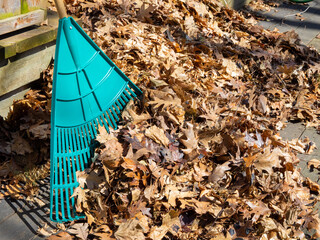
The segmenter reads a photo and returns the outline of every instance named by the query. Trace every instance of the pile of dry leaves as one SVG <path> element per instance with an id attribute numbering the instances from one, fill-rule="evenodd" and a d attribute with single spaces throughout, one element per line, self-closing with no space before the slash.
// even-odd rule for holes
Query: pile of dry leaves
<path id="1" fill-rule="evenodd" d="M 52 79 L 53 64 L 47 70 L 43 72 L 41 77 L 43 86 L 39 86 L 39 90 L 31 90 L 26 93 L 25 98 L 14 102 L 6 119 L 0 118 L 0 199 L 6 196 L 10 196 L 16 198 L 24 198 L 25 195 L 35 195 L 39 188 L 37 181 L 46 177 L 49 175 L 50 161 L 49 162 L 50 136 L 50 122 Z"/>
<path id="2" fill-rule="evenodd" d="M 296 156 L 297 152 L 310 153 L 316 145 L 307 139 L 287 141 L 282 140 L 278 133 L 289 120 L 305 122 L 307 126 L 319 126 L 320 107 L 319 94 L 319 81 L 320 57 L 318 52 L 301 44 L 295 32 L 282 33 L 268 31 L 257 25 L 253 17 L 223 7 L 219 2 L 212 0 L 165 0 L 151 1 L 111 0 L 90 2 L 79 0 L 69 4 L 69 11 L 82 15 L 84 26 L 89 35 L 144 93 L 144 97 L 140 103 L 131 102 L 124 112 L 121 127 L 108 135 L 102 127 L 97 140 L 101 143 L 96 161 L 85 172 L 78 172 L 79 185 L 74 194 L 77 198 L 77 209 L 86 213 L 88 223 L 76 223 L 70 233 L 84 239 L 233 239 L 237 238 L 260 239 L 305 239 L 304 229 L 315 229 L 314 237 L 320 237 L 320 221 L 317 213 L 313 212 L 313 205 L 317 202 L 320 189 L 318 184 L 302 177 L 297 166 L 299 160 Z M 30 107 L 48 116 L 48 102 L 39 100 L 41 93 L 33 92 L 25 102 L 39 105 Z M 21 128 L 17 130 L 21 138 L 36 141 L 41 138 L 28 130 Z M 36 129 L 50 122 L 47 118 L 42 123 L 35 119 Z M 48 142 L 42 141 L 44 151 L 47 158 Z M 14 146 L 9 135 L 7 140 L 0 143 Z M 3 133 L 13 134 L 4 128 Z M 11 121 L 0 124 L 5 127 Z M 20 106 L 16 102 L 14 109 Z M 28 122 L 24 117 L 19 119 Z"/>

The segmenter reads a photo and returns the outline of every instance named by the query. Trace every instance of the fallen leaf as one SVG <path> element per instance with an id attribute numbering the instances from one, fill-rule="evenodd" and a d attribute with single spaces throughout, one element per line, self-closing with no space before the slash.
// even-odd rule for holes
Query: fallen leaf
<path id="1" fill-rule="evenodd" d="M 73 238 L 69 233 L 64 231 L 65 232 L 59 232 L 58 234 L 52 235 L 46 239 L 49 240 L 72 240 Z"/>
<path id="2" fill-rule="evenodd" d="M 70 229 L 68 229 L 68 232 L 75 235 L 81 239 L 83 240 L 87 240 L 87 239 L 89 232 L 88 227 L 88 223 L 77 223 L 73 225 L 72 225 Z"/>
<path id="3" fill-rule="evenodd" d="M 156 142 L 165 146 L 168 146 L 170 142 L 168 138 L 166 136 L 164 130 L 156 126 L 153 126 L 146 129 L 145 134 L 148 137 L 152 139 Z"/>
<path id="4" fill-rule="evenodd" d="M 141 224 L 139 220 L 136 218 L 132 218 L 120 224 L 117 231 L 115 232 L 115 236 L 117 240 L 141 240 L 145 239 L 145 237 L 143 233 L 143 228 L 139 225 Z"/>
<path id="5" fill-rule="evenodd" d="M 319 168 L 320 164 L 320 160 L 316 159 L 312 159 L 310 160 L 309 160 L 307 165 L 309 169 L 310 168 L 313 167 L 315 168 Z"/>

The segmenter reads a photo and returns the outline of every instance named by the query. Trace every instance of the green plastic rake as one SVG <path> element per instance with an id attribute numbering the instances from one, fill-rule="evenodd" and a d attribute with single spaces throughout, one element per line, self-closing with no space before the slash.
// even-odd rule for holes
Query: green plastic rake
<path id="1" fill-rule="evenodd" d="M 97 134 L 99 125 L 104 126 L 109 133 L 109 127 L 117 129 L 117 122 L 121 116 L 121 112 L 131 99 L 141 95 L 141 91 L 104 53 L 87 35 L 75 21 L 72 17 L 67 17 L 63 0 L 55 0 L 60 19 L 59 23 L 56 46 L 54 73 L 53 78 L 51 127 L 51 143 L 50 156 L 51 160 L 50 195 L 50 220 L 57 222 L 63 222 L 83 218 L 84 214 L 75 212 L 75 200 L 72 196 L 75 188 L 79 185 L 76 178 L 76 171 L 82 171 L 90 165 L 95 145 L 94 140 Z"/>

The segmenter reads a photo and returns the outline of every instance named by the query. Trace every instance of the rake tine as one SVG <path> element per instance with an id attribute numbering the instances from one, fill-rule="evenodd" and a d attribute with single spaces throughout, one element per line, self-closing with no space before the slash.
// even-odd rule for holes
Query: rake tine
<path id="1" fill-rule="evenodd" d="M 104 117 L 107 121 L 109 126 L 112 127 L 113 127 L 113 126 L 109 118 L 107 111 L 104 113 Z"/>
<path id="2" fill-rule="evenodd" d="M 64 129 L 61 129 L 61 133 L 62 145 L 62 153 L 65 153 L 66 152 L 65 137 Z"/>
<path id="3" fill-rule="evenodd" d="M 120 109 L 119 106 L 118 107 L 116 102 L 114 102 L 113 108 L 116 110 L 117 114 L 121 116 L 121 113 L 119 109 Z"/>
<path id="4" fill-rule="evenodd" d="M 102 115 L 101 118 L 103 121 L 105 127 L 108 133 L 110 132 L 109 129 L 108 124 L 106 122 L 104 115 Z"/>
<path id="5" fill-rule="evenodd" d="M 83 138 L 81 134 L 80 133 L 82 132 L 81 127 L 78 128 L 79 134 L 77 136 L 77 140 L 78 144 L 80 141 L 81 147 L 81 149 L 85 149 L 84 144 L 84 139 L 83 141 L 84 137 Z M 80 164 L 82 165 L 79 165 L 80 170 L 82 171 L 84 168 L 82 156 L 82 154 L 78 154 L 80 155 Z"/>
<path id="6" fill-rule="evenodd" d="M 115 102 L 118 107 L 119 107 L 120 111 L 124 110 L 123 109 L 123 105 L 121 103 L 120 99 L 116 99 L 118 100 Z"/>
<path id="7" fill-rule="evenodd" d="M 87 140 L 87 136 L 85 126 L 81 126 L 81 134 L 82 132 L 81 140 L 84 139 L 84 146 L 85 148 L 89 147 Z"/>
<path id="8" fill-rule="evenodd" d="M 91 141 L 91 140 L 95 138 L 96 134 L 95 132 L 95 128 L 93 122 L 94 121 L 89 122 L 88 124 L 91 136 L 90 140 L 90 146 L 92 142 Z"/>
<path id="9" fill-rule="evenodd" d="M 90 132 L 88 128 L 87 124 L 85 124 L 84 127 L 86 131 L 85 132 L 85 138 L 87 141 L 86 140 L 87 146 L 87 147 L 91 147 L 90 146 L 91 137 Z"/>
<path id="10" fill-rule="evenodd" d="M 109 109 L 107 109 L 107 111 L 108 115 L 112 122 L 115 130 L 117 129 L 117 125 Z"/>
<path id="11" fill-rule="evenodd" d="M 129 102 L 130 98 L 128 99 L 126 95 L 123 93 L 121 95 L 122 98 L 126 103 Z"/>
<path id="12" fill-rule="evenodd" d="M 87 150 L 84 154 L 83 152 L 84 166 L 85 167 L 81 170 L 83 170 L 87 167 L 88 167 L 89 164 L 88 159 L 89 157 L 90 159 L 90 156 Z"/>
<path id="13" fill-rule="evenodd" d="M 118 116 L 113 108 L 114 107 L 111 107 L 111 111 L 113 115 L 116 119 L 116 121 L 119 121 L 119 117 Z"/>
<path id="14" fill-rule="evenodd" d="M 66 181 L 68 181 L 67 176 L 67 168 L 68 170 L 67 165 L 67 159 L 65 156 L 63 159 L 64 166 L 63 170 L 64 168 L 64 184 L 65 184 L 69 183 Z M 65 188 L 63 188 L 63 192 L 64 192 L 66 199 L 64 200 L 68 201 L 68 196 Z M 66 208 L 64 208 L 63 214 L 63 218 L 65 218 L 65 212 Z"/>
<path id="15" fill-rule="evenodd" d="M 75 145 L 75 151 L 80 151 L 79 146 L 80 148 L 80 145 L 77 140 L 76 137 L 77 134 L 78 136 L 77 131 L 77 129 L 74 128 L 70 131 L 72 131 L 72 135 L 73 141 Z M 77 159 L 76 164 L 76 168 L 74 168 L 74 176 L 76 180 L 76 170 L 79 171 L 80 169 L 79 170 L 80 163 L 79 165 L 79 160 L 80 159 L 76 158 Z"/>
<path id="16" fill-rule="evenodd" d="M 99 128 L 99 124 L 96 118 L 95 120 L 94 118 L 93 123 L 94 121 L 96 136 L 97 134 Z"/>
<path id="17" fill-rule="evenodd" d="M 123 108 L 124 106 L 125 108 L 126 104 L 120 96 L 118 99 L 119 101 L 122 105 Z"/>
<path id="18" fill-rule="evenodd" d="M 94 139 L 95 138 L 97 134 L 96 127 L 94 121 L 95 120 L 93 120 L 90 125 L 91 125 L 91 127 L 93 130 L 93 138 L 91 139 Z"/>
<path id="19" fill-rule="evenodd" d="M 129 91 L 131 95 L 135 98 L 138 96 L 132 91 L 130 87 L 129 88 L 127 85 L 126 90 Z"/>
<path id="20" fill-rule="evenodd" d="M 123 92 L 124 94 L 129 100 L 133 98 L 132 97 L 128 92 L 127 87 L 126 90 Z"/>
<path id="21" fill-rule="evenodd" d="M 61 210 L 62 218 L 66 218 L 64 217 L 64 213 L 63 202 L 64 204 L 63 189 L 61 188 L 59 188 L 60 192 L 60 201 L 61 205 L 60 206 Z M 60 173 L 60 180 L 63 185 L 62 174 L 63 173 Z M 60 160 L 61 164 L 61 169 L 62 167 L 62 163 L 63 159 L 61 156 Z"/>
<path id="22" fill-rule="evenodd" d="M 101 120 L 101 116 L 100 116 L 97 118 L 100 126 L 103 126 L 103 122 Z"/>
<path id="23" fill-rule="evenodd" d="M 73 207 L 73 213 L 75 216 L 75 207 L 74 209 L 75 203 L 75 199 L 73 196 L 71 199 L 71 203 Z M 71 187 L 70 190 L 70 197 L 73 195 L 74 191 L 74 187 Z M 70 217 L 72 217 L 71 215 Z"/>

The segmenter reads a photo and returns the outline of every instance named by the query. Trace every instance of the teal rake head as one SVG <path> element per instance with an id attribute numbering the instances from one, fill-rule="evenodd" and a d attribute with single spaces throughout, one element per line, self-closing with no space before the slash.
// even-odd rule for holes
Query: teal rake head
<path id="1" fill-rule="evenodd" d="M 59 19 L 53 80 L 52 101 L 51 132 L 51 164 L 50 217 L 52 221 L 61 222 L 83 218 L 85 216 L 76 212 L 74 207 L 75 199 L 71 197 L 75 188 L 79 185 L 76 178 L 76 171 L 82 171 L 90 165 L 93 154 L 95 138 L 98 132 L 99 125 L 104 126 L 109 133 L 109 128 L 117 129 L 117 122 L 121 116 L 121 112 L 129 101 L 142 93 L 140 89 L 132 83 L 128 77 L 108 58 L 71 17 Z"/>

